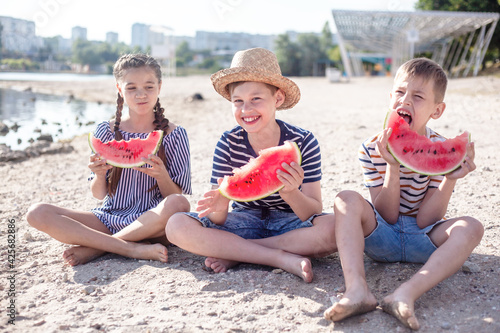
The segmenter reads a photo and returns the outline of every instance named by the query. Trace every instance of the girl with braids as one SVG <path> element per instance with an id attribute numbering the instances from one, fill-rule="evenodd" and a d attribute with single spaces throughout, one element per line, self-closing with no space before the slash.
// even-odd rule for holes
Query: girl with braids
<path id="1" fill-rule="evenodd" d="M 97 154 L 91 155 L 89 165 L 91 172 L 89 179 L 91 191 L 94 197 L 103 201 L 102 205 L 90 212 L 78 211 L 43 203 L 31 206 L 27 214 L 27 220 L 30 225 L 64 243 L 75 245 L 64 252 L 63 259 L 71 266 L 85 263 L 109 252 L 137 259 L 149 259 L 167 262 L 167 240 L 165 234 L 165 226 L 170 216 L 177 212 L 186 212 L 190 210 L 189 202 L 181 194 L 191 194 L 190 159 L 189 143 L 185 129 L 168 121 L 158 99 L 162 83 L 161 68 L 152 57 L 142 54 L 128 54 L 119 58 L 114 67 L 114 74 L 118 91 L 116 116 L 113 120 L 100 123 L 93 134 L 104 142 L 117 139 L 145 138 L 152 130 L 164 130 L 164 136 L 158 155 L 149 155 L 145 166 L 128 169 L 123 169 L 110 166 Z M 128 114 L 122 114 L 124 104 L 128 105 Z M 140 243 L 146 239 L 149 243 Z"/>

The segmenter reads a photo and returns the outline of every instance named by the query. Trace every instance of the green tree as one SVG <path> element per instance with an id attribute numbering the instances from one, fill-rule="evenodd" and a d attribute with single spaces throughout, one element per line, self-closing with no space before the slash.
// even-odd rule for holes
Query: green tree
<path id="1" fill-rule="evenodd" d="M 278 35 L 278 36 L 275 42 L 276 55 L 283 75 L 288 76 L 299 76 L 301 64 L 300 51 L 298 44 L 291 42 L 289 36 L 286 34 Z"/>
<path id="2" fill-rule="evenodd" d="M 92 44 L 90 41 L 78 39 L 73 43 L 72 48 L 73 58 L 73 62 L 83 65 L 96 65 L 100 64 L 104 62 L 98 53 L 97 49 Z"/>
<path id="3" fill-rule="evenodd" d="M 455 11 L 482 12 L 489 12 L 500 13 L 500 0 L 419 0 L 416 4 L 416 9 L 425 10 Z M 500 58 L 500 25 L 498 22 L 490 43 L 488 51 L 483 62 L 483 63 L 488 60 L 496 59 Z"/>
<path id="4" fill-rule="evenodd" d="M 186 66 L 193 60 L 194 56 L 194 52 L 190 49 L 189 44 L 185 41 L 183 41 L 177 46 L 176 51 L 176 62 L 177 66 L 181 67 L 185 67 Z"/>
<path id="5" fill-rule="evenodd" d="M 300 73 L 301 76 L 314 76 L 318 75 L 318 70 L 317 70 L 319 62 L 326 59 L 326 54 L 322 50 L 320 39 L 317 35 L 310 33 L 300 34 L 298 37 L 298 43 L 300 47 L 301 52 L 300 53 L 301 64 Z"/>
<path id="6" fill-rule="evenodd" d="M 2 58 L 3 51 L 2 40 L 2 35 L 3 27 L 1 23 L 0 24 L 0 61 Z"/>

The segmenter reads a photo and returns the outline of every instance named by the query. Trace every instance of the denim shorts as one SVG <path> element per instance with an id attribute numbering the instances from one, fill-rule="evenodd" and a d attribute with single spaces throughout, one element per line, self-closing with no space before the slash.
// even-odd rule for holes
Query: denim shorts
<path id="1" fill-rule="evenodd" d="M 385 262 L 398 262 L 425 263 L 431 255 L 437 248 L 431 240 L 428 234 L 434 227 L 447 220 L 441 220 L 433 224 L 422 229 L 417 225 L 415 217 L 400 215 L 396 224 L 390 224 L 385 221 L 375 209 L 377 225 L 374 231 L 365 238 L 365 254 L 369 257 L 376 261 Z"/>
<path id="2" fill-rule="evenodd" d="M 200 222 L 204 227 L 217 229 L 227 231 L 246 239 L 260 239 L 280 235 L 289 231 L 301 228 L 309 227 L 313 226 L 312 220 L 319 215 L 314 215 L 305 221 L 301 221 L 295 213 L 286 211 L 273 209 L 269 210 L 249 209 L 236 208 L 229 212 L 226 221 L 223 225 L 218 225 L 214 223 L 207 217 L 199 218 L 197 213 L 184 213 L 192 217 Z"/>

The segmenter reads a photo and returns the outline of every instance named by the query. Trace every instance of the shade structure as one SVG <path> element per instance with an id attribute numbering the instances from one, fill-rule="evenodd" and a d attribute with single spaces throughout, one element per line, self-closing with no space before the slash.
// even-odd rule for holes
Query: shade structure
<path id="1" fill-rule="evenodd" d="M 433 60 L 439 63 L 452 77 L 472 75 L 476 76 L 481 64 L 500 16 L 498 13 L 431 11 L 400 12 L 390 11 L 361 11 L 333 10 L 332 13 L 337 32 L 338 41 L 345 72 L 349 76 L 358 76 L 365 75 L 362 64 L 363 58 L 381 58 L 390 59 L 392 73 L 405 61 L 413 58 L 415 54 L 430 52 Z"/>

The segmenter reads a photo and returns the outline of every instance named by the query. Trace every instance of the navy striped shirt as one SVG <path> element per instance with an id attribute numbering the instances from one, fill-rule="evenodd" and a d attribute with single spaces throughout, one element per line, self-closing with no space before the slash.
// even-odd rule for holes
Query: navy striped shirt
<path id="1" fill-rule="evenodd" d="M 216 146 L 214 154 L 211 182 L 211 184 L 217 186 L 217 179 L 229 175 L 233 175 L 233 169 L 241 167 L 249 162 L 250 158 L 255 158 L 259 155 L 254 151 L 249 142 L 247 132 L 240 126 L 236 126 L 232 130 L 224 132 Z M 280 135 L 279 145 L 283 145 L 288 140 L 296 143 L 301 151 L 302 157 L 302 163 L 301 165 L 304 170 L 304 178 L 303 183 L 320 181 L 322 176 L 321 169 L 321 156 L 319 144 L 317 140 L 311 132 L 289 124 L 277 119 L 281 134 Z M 290 207 L 281 197 L 277 192 L 263 199 L 249 202 L 233 202 L 233 208 L 243 208 L 258 209 L 265 208 L 292 211 Z"/>
<path id="2" fill-rule="evenodd" d="M 101 206 L 91 211 L 114 233 L 129 225 L 145 212 L 157 206 L 163 199 L 160 191 L 158 187 L 151 191 L 147 191 L 156 184 L 156 179 L 138 171 L 128 168 L 123 168 L 115 195 L 111 197 L 107 194 Z M 165 149 L 167 164 L 167 170 L 173 182 L 180 186 L 184 194 L 192 194 L 191 184 L 190 151 L 187 133 L 183 127 L 178 126 L 169 134 L 164 136 L 162 143 Z M 94 136 L 106 142 L 114 139 L 114 134 L 110 128 L 108 121 L 99 124 L 94 132 Z M 147 137 L 149 133 L 132 133 L 120 130 L 124 140 L 129 140 L 133 138 L 139 138 L 143 139 Z M 92 173 L 88 180 L 93 179 L 95 175 Z"/>

